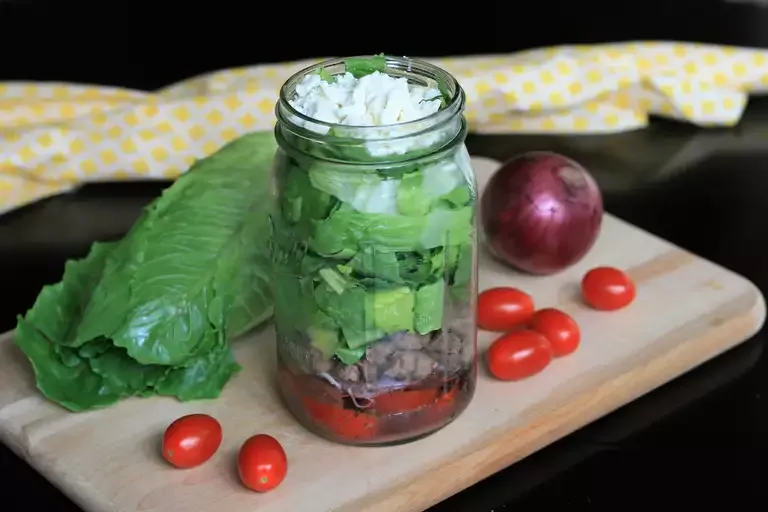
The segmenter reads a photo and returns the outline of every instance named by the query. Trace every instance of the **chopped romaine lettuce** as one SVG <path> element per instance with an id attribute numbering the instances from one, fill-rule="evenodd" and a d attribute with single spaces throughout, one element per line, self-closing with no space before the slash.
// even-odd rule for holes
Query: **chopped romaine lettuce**
<path id="1" fill-rule="evenodd" d="M 281 212 L 274 220 L 276 322 L 286 338 L 295 339 L 296 330 L 326 357 L 336 356 L 343 364 L 354 364 L 363 356 L 368 345 L 389 335 L 404 331 L 428 334 L 443 328 L 446 305 L 450 300 L 468 303 L 474 240 L 475 187 L 463 148 L 458 148 L 443 160 L 412 163 L 379 171 L 375 165 L 346 166 L 323 160 L 304 161 L 287 157 L 277 166 Z"/>
<path id="2" fill-rule="evenodd" d="M 356 78 L 368 75 L 377 71 L 382 72 L 386 69 L 386 56 L 383 54 L 379 54 L 372 57 L 361 57 L 349 58 L 344 61 L 345 67 L 345 71 L 351 74 Z"/>

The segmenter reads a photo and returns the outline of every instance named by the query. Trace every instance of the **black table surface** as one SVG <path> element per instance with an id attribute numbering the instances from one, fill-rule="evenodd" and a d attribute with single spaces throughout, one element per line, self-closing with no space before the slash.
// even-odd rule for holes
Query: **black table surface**
<path id="1" fill-rule="evenodd" d="M 762 400 L 768 393 L 768 356 L 764 355 L 765 334 L 761 331 L 755 338 L 463 492 L 434 507 L 432 511 L 485 511 L 496 510 L 537 511 L 549 506 L 577 510 L 619 510 L 629 505 L 726 505 L 730 511 L 760 505 L 768 471 L 768 407 Z M 602 187 L 607 211 L 749 278 L 764 292 L 768 292 L 768 264 L 761 250 L 768 247 L 768 99 L 752 101 L 743 121 L 734 129 L 705 129 L 657 120 L 647 130 L 608 136 L 469 136 L 470 152 L 503 160 L 527 149 L 549 149 L 571 156 L 589 168 Z M 142 209 L 167 183 L 89 184 L 78 192 L 49 199 L 0 217 L 0 276 L 8 305 L 0 310 L 0 330 L 13 328 L 15 315 L 27 310 L 42 285 L 59 280 L 66 259 L 84 255 L 92 241 L 115 239 L 126 231 Z M 63 512 L 80 510 L 0 444 L 0 468 L 5 476 L 0 510 L 25 511 L 35 507 Z"/>

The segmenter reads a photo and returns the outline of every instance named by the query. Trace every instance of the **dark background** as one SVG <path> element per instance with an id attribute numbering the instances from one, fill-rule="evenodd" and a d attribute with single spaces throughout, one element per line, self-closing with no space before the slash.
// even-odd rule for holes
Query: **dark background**
<path id="1" fill-rule="evenodd" d="M 768 47 L 768 9 L 760 6 L 762 0 L 690 0 L 600 1 L 524 0 L 416 3 L 408 0 L 377 2 L 341 0 L 330 2 L 245 1 L 219 0 L 200 2 L 153 1 L 0 0 L 0 79 L 62 80 L 108 84 L 152 89 L 207 71 L 236 66 L 303 58 L 378 53 L 419 56 L 509 52 L 544 45 L 650 39 L 682 40 Z"/>
<path id="2" fill-rule="evenodd" d="M 61 80 L 153 89 L 209 70 L 302 58 L 381 52 L 422 56 L 510 52 L 544 45 L 649 39 L 697 41 L 768 48 L 768 8 L 757 2 L 728 3 L 721 0 L 613 1 L 517 1 L 444 4 L 394 1 L 383 3 L 338 1 L 326 3 L 252 2 L 88 2 L 73 0 L 0 0 L 0 80 Z M 536 512 L 548 508 L 615 511 L 633 507 L 718 507 L 728 511 L 765 509 L 768 468 L 768 410 L 763 403 L 768 392 L 768 362 L 761 335 L 434 508 L 435 512 L 509 510 Z M 504 159 L 525 150 L 545 148 L 565 153 L 584 163 L 600 182 L 610 212 L 748 277 L 768 295 L 768 264 L 763 256 L 768 245 L 768 137 L 768 99 L 753 99 L 743 121 L 733 130 L 700 130 L 692 126 L 655 120 L 650 128 L 634 133 L 595 137 L 470 136 L 468 143 L 471 153 Z M 91 241 L 118 238 L 166 183 L 87 186 L 77 193 L 37 203 L 0 217 L 0 283 L 13 305 L 0 310 L 0 332 L 12 327 L 15 315 L 30 306 L 41 285 L 58 280 L 66 259 L 84 255 Z M 0 512 L 38 508 L 63 512 L 77 510 L 40 477 L 0 445 L 0 472 L 4 477 Z M 669 168 L 669 162 L 682 156 L 682 163 Z"/>

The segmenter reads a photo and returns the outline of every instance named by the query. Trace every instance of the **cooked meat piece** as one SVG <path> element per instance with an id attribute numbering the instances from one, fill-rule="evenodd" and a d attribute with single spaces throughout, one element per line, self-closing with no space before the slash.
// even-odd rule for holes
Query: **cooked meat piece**
<path id="1" fill-rule="evenodd" d="M 462 363 L 466 365 L 471 363 L 475 360 L 476 354 L 476 348 L 474 343 L 467 339 L 462 345 L 460 354 Z"/>
<path id="2" fill-rule="evenodd" d="M 353 365 L 351 366 L 341 366 L 338 371 L 338 375 L 339 379 L 348 382 L 355 383 L 359 381 L 361 376 L 361 371 L 357 365 Z"/>
<path id="3" fill-rule="evenodd" d="M 395 351 L 396 346 L 388 337 L 384 339 L 374 343 L 366 349 L 366 359 L 375 364 L 383 364 L 389 356 L 390 357 Z"/>
<path id="4" fill-rule="evenodd" d="M 360 396 L 379 391 L 383 388 L 405 386 L 431 378 L 442 379 L 449 377 L 472 363 L 475 356 L 475 348 L 473 342 L 473 321 L 468 309 L 465 305 L 462 310 L 456 310 L 461 316 L 452 315 L 446 328 L 427 335 L 403 331 L 392 334 L 368 346 L 364 358 L 355 365 L 347 366 L 335 361 L 330 362 L 320 358 L 314 358 L 313 368 L 317 373 L 330 372 L 350 393 Z"/>
<path id="5" fill-rule="evenodd" d="M 378 368 L 377 364 L 371 361 L 364 361 L 359 364 L 361 364 L 362 372 L 364 381 L 368 383 L 373 383 L 377 381 L 379 375 Z M 384 361 L 381 362 L 384 363 Z"/>
<path id="6" fill-rule="evenodd" d="M 428 348 L 427 353 L 449 374 L 453 373 L 473 360 L 475 350 L 471 343 L 465 343 L 464 340 L 469 339 L 454 331 L 445 331 L 434 337 Z M 469 360 L 465 359 L 469 355 Z"/>
<path id="7" fill-rule="evenodd" d="M 404 351 L 394 354 L 388 361 L 388 366 L 384 371 L 384 375 L 403 381 L 417 381 L 427 377 L 436 369 L 437 362 L 425 353 L 420 351 Z"/>
<path id="8" fill-rule="evenodd" d="M 429 338 L 430 337 L 408 332 L 400 332 L 392 335 L 392 342 L 395 346 L 397 350 L 420 350 L 424 344 L 428 342 Z"/>

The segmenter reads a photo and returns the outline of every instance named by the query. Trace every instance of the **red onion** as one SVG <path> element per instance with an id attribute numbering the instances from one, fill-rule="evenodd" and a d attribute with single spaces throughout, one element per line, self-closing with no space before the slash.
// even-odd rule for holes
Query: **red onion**
<path id="1" fill-rule="evenodd" d="M 580 260 L 592 247 L 599 233 L 603 212 L 603 204 L 600 190 L 591 175 L 575 161 L 553 152 L 529 152 L 507 161 L 491 178 L 481 198 L 480 216 L 487 243 L 498 258 L 519 269 L 534 274 L 551 274 L 565 269 Z"/>

